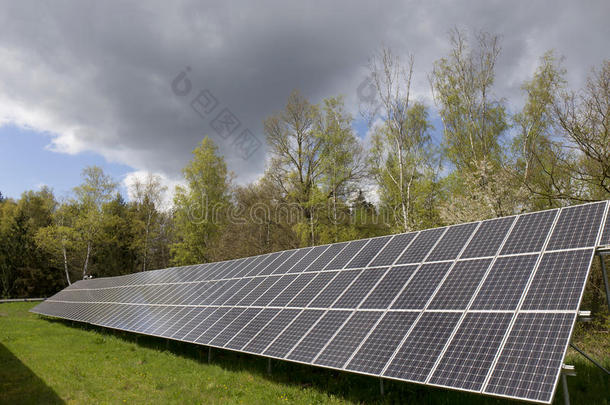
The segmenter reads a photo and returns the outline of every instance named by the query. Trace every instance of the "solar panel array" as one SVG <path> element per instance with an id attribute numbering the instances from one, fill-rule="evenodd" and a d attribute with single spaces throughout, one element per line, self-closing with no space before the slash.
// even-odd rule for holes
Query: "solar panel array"
<path id="1" fill-rule="evenodd" d="M 228 261 L 79 281 L 35 307 L 32 312 L 118 329 L 286 360 L 375 376 L 546 403 L 552 400 L 596 246 L 610 243 L 610 202 L 590 204 L 389 236 L 286 251 Z"/>

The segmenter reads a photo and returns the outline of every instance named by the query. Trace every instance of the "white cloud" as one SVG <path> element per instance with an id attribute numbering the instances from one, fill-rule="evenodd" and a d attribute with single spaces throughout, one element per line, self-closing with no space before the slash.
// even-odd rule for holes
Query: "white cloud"
<path id="1" fill-rule="evenodd" d="M 565 56 L 570 84 L 579 88 L 591 67 L 598 66 L 610 53 L 609 2 L 603 0 L 584 3 L 568 1 L 514 2 L 473 1 L 467 4 L 444 1 L 371 2 L 358 4 L 349 1 L 293 3 L 279 2 L 161 2 L 32 3 L 3 1 L 0 26 L 0 125 L 15 124 L 50 134 L 50 150 L 71 154 L 89 151 L 100 154 L 109 161 L 125 164 L 136 170 L 161 173 L 168 179 L 178 178 L 193 149 L 206 134 L 217 142 L 239 184 L 252 181 L 262 173 L 266 159 L 263 147 L 248 160 L 242 159 L 230 136 L 227 141 L 215 134 L 209 123 L 221 108 L 228 107 L 251 132 L 263 142 L 262 120 L 283 107 L 290 90 L 297 88 L 314 101 L 344 93 L 349 111 L 357 113 L 356 89 L 366 75 L 365 66 L 370 55 L 384 44 L 404 58 L 411 52 L 415 57 L 414 96 L 431 104 L 427 75 L 435 61 L 448 51 L 447 31 L 455 25 L 471 31 L 483 29 L 503 36 L 494 94 L 506 98 L 510 106 L 518 106 L 521 98 L 520 84 L 534 71 L 537 58 L 550 48 Z M 189 105 L 196 91 L 207 89 L 219 100 L 218 110 L 204 120 Z M 185 98 L 172 94 L 170 82 L 187 65 L 194 92 Z"/>

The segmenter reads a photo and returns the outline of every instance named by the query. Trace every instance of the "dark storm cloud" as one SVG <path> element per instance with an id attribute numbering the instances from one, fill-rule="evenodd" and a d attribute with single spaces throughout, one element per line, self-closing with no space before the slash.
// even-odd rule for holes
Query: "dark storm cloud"
<path id="1" fill-rule="evenodd" d="M 579 86 L 589 69 L 608 57 L 610 32 L 606 19 L 610 12 L 607 1 L 578 4 L 574 2 L 478 2 L 465 3 L 441 2 L 293 2 L 157 2 L 42 2 L 38 3 L 6 1 L 0 14 L 0 122 L 12 122 L 50 132 L 55 150 L 71 153 L 90 150 L 138 169 L 162 172 L 176 179 L 195 145 L 207 134 L 217 142 L 240 183 L 256 178 L 264 170 L 264 146 L 247 160 L 233 144 L 235 134 L 224 140 L 210 127 L 210 121 L 223 108 L 227 107 L 242 123 L 237 132 L 247 128 L 263 142 L 262 119 L 281 108 L 291 90 L 297 88 L 314 101 L 343 92 L 351 109 L 355 109 L 357 85 L 363 80 L 367 58 L 382 45 L 391 47 L 399 54 L 414 53 L 416 60 L 415 92 L 422 98 L 430 97 L 426 77 L 434 61 L 448 51 L 447 32 L 453 25 L 471 30 L 483 29 L 501 35 L 503 51 L 498 68 L 496 93 L 518 104 L 520 84 L 534 71 L 538 57 L 551 47 L 567 57 L 566 66 L 574 83 Z M 206 121 L 191 109 L 190 101 L 205 88 L 219 101 L 218 107 Z M 188 66 L 193 90 L 187 97 L 173 94 L 170 82 Z"/>

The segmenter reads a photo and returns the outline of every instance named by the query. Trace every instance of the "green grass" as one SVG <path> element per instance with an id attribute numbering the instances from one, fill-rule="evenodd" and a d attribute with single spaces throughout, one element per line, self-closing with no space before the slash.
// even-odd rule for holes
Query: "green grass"
<path id="1" fill-rule="evenodd" d="M 507 404 L 513 402 L 491 397 L 385 380 L 385 396 L 379 396 L 379 379 L 273 360 L 272 375 L 267 375 L 267 360 L 259 357 L 214 349 L 211 365 L 206 360 L 207 349 L 195 345 L 173 342 L 166 351 L 166 340 L 140 336 L 136 344 L 135 335 L 118 333 L 81 324 L 43 318 L 27 312 L 35 303 L 0 304 L 0 403 L 85 403 L 118 404 L 126 403 L 259 404 L 293 403 L 314 404 L 378 403 L 383 404 L 405 403 L 410 404 Z M 607 404 L 610 397 L 610 379 L 578 354 L 569 352 L 567 362 L 575 365 L 578 375 L 569 379 L 572 404 Z M 575 342 L 610 369 L 610 337 L 608 333 L 585 333 L 578 331 Z M 554 402 L 562 404 L 560 388 Z"/>

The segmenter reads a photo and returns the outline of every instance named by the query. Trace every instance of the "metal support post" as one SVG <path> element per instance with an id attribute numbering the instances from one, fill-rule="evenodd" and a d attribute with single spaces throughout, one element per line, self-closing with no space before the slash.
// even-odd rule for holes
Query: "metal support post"
<path id="1" fill-rule="evenodd" d="M 271 374 L 272 370 L 272 365 L 271 361 L 272 361 L 270 357 L 268 360 L 267 369 L 267 373 L 270 374 Z"/>
<path id="2" fill-rule="evenodd" d="M 212 354 L 212 348 L 210 345 L 208 348 L 208 364 L 212 363 L 211 362 Z"/>
<path id="3" fill-rule="evenodd" d="M 570 405 L 569 391 L 568 389 L 567 380 L 567 376 L 575 376 L 576 374 L 575 370 L 573 365 L 568 365 L 564 364 L 562 365 L 561 376 L 563 390 L 564 402 L 565 405 Z"/>
<path id="4" fill-rule="evenodd" d="M 561 378 L 562 382 L 563 390 L 564 404 L 566 405 L 570 405 L 569 390 L 568 392 L 567 378 L 566 374 L 562 372 L 561 374 Z"/>
<path id="5" fill-rule="evenodd" d="M 380 395 L 383 396 L 384 394 L 384 383 L 382 378 L 381 377 L 379 381 L 380 383 Z"/>
<path id="6" fill-rule="evenodd" d="M 610 289 L 607 272 L 605 265 L 604 257 L 606 253 L 610 253 L 610 252 L 598 252 L 598 254 L 600 261 L 602 272 L 603 279 L 605 287 L 606 296 L 608 308 L 610 311 Z"/>

